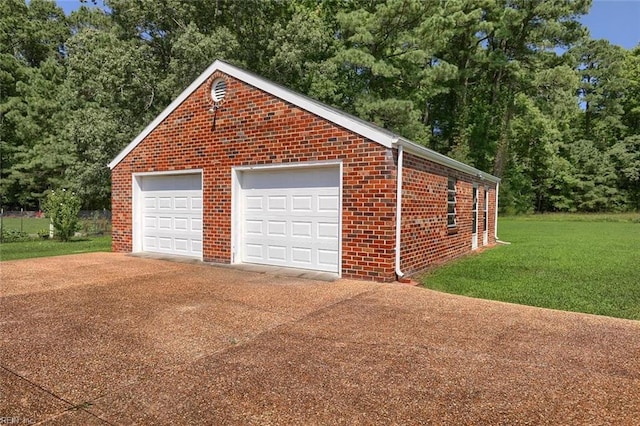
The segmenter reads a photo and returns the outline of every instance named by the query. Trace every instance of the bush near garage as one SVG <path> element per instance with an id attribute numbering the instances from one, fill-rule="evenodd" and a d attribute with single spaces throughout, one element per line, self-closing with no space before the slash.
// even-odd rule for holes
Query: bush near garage
<path id="1" fill-rule="evenodd" d="M 63 241 L 69 241 L 79 229 L 80 221 L 78 215 L 80 211 L 81 203 L 80 199 L 73 192 L 63 189 L 56 191 L 52 191 L 48 193 L 43 203 L 43 209 L 46 214 L 51 220 L 57 237 Z"/>

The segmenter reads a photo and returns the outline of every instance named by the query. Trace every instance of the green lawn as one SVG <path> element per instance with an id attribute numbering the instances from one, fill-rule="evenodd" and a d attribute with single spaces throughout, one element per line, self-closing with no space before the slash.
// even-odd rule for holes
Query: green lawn
<path id="1" fill-rule="evenodd" d="M 8 230 L 13 230 L 22 231 L 28 234 L 36 234 L 41 231 L 45 230 L 49 231 L 50 221 L 48 218 L 17 218 L 13 217 L 9 218 L 4 217 L 2 220 L 2 225 L 3 229 Z"/>
<path id="2" fill-rule="evenodd" d="M 94 252 L 106 252 L 111 251 L 111 236 L 100 236 L 98 237 L 90 237 L 78 238 L 66 243 L 56 240 L 41 239 L 23 242 L 18 242 L 4 243 L 0 244 L 0 261 L 43 257 L 70 254 Z"/>
<path id="3" fill-rule="evenodd" d="M 477 255 L 468 256 L 436 269 L 421 278 L 421 282 L 429 288 L 462 295 L 556 309 L 589 313 L 640 320 L 640 222 L 637 215 L 549 215 L 505 218 L 499 221 L 499 238 L 513 244 L 500 246 Z"/>

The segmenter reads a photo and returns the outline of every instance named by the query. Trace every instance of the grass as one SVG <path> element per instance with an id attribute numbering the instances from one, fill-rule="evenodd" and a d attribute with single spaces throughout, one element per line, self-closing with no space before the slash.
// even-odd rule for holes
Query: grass
<path id="1" fill-rule="evenodd" d="M 2 217 L 2 225 L 3 229 L 8 230 L 15 230 L 22 231 L 28 234 L 36 234 L 41 231 L 49 231 L 50 221 L 48 218 L 28 218 L 30 217 L 18 218 L 12 217 L 6 218 Z"/>
<path id="2" fill-rule="evenodd" d="M 2 228 L 6 231 L 12 230 L 25 232 L 26 234 L 35 235 L 44 231 L 48 233 L 50 225 L 50 220 L 47 218 L 21 217 L 0 217 L 2 224 Z M 110 232 L 110 224 L 108 220 L 103 218 L 85 218 L 80 220 L 80 231 L 89 235 L 100 233 L 105 234 Z"/>
<path id="3" fill-rule="evenodd" d="M 513 216 L 512 219 L 516 219 L 520 221 L 547 221 L 578 222 L 623 222 L 640 223 L 640 213 L 574 213 L 570 214 L 564 213 L 544 213 L 546 214 L 541 214 L 518 216 Z"/>
<path id="4" fill-rule="evenodd" d="M 97 252 L 106 252 L 111 251 L 111 236 L 100 236 L 98 237 L 89 237 L 77 238 L 67 242 L 63 242 L 56 240 L 43 239 L 19 242 L 4 243 L 0 244 L 0 260 L 2 261 L 63 255 L 70 254 Z"/>
<path id="5" fill-rule="evenodd" d="M 542 215 L 504 218 L 499 221 L 499 238 L 513 244 L 501 246 L 478 255 L 471 255 L 438 268 L 422 277 L 421 281 L 426 287 L 456 294 L 541 307 L 640 320 L 640 221 L 636 215 Z"/>

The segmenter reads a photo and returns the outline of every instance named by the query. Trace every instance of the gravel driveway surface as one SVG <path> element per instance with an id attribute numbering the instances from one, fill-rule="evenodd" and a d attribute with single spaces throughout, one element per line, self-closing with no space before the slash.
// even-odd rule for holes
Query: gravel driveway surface
<path id="1" fill-rule="evenodd" d="M 111 253 L 97 253 L 1 263 L 0 323 L 0 423 L 57 425 L 190 424 L 590 424 L 640 425 L 640 322 L 526 307 L 449 295 L 413 287 L 342 280 L 330 283 L 246 272 L 226 268 L 139 258 Z"/>

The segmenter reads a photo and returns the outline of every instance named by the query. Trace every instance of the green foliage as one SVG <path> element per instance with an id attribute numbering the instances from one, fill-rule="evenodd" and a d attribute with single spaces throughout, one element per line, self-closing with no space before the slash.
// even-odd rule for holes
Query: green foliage
<path id="1" fill-rule="evenodd" d="M 66 242 L 44 239 L 26 241 L 0 245 L 0 261 L 4 261 L 42 257 L 94 252 L 109 252 L 111 249 L 111 236 L 102 236 L 100 237 L 76 239 Z"/>
<path id="2" fill-rule="evenodd" d="M 619 189 L 626 192 L 627 198 L 631 208 L 640 211 L 640 135 L 629 136 L 612 146 L 609 152 L 612 165 L 617 174 L 618 184 Z"/>
<path id="3" fill-rule="evenodd" d="M 55 230 L 55 235 L 63 241 L 69 241 L 70 239 L 79 228 L 79 219 L 78 214 L 80 210 L 81 204 L 80 200 L 73 192 L 64 190 L 52 191 L 47 194 L 42 206 L 45 213 L 50 218 Z"/>
<path id="4" fill-rule="evenodd" d="M 49 225 L 51 221 L 47 218 L 21 217 L 2 217 L 1 222 L 3 229 L 11 229 L 25 232 L 30 235 L 38 233 L 41 229 L 46 229 L 48 234 Z"/>
<path id="5" fill-rule="evenodd" d="M 621 100 L 624 112 L 622 119 L 623 125 L 626 126 L 629 135 L 636 135 L 640 134 L 640 44 L 637 47 L 626 53 L 622 70 L 621 72 L 626 84 L 624 91 L 624 95 Z"/>
<path id="6" fill-rule="evenodd" d="M 427 287 L 457 294 L 542 307 L 640 320 L 640 291 L 637 278 L 640 274 L 640 252 L 629 247 L 640 247 L 640 222 L 634 222 L 631 216 L 538 215 L 513 218 L 501 219 L 499 223 L 500 238 L 513 244 L 486 251 L 482 256 L 469 256 L 435 270 L 423 277 L 422 281 Z"/>
<path id="7" fill-rule="evenodd" d="M 2 236 L 1 234 L 0 242 L 5 243 L 19 242 L 23 241 L 27 241 L 31 238 L 28 233 L 19 230 L 13 229 L 8 229 L 2 228 Z"/>
<path id="8" fill-rule="evenodd" d="M 505 0 L 451 0 L 444 2 L 416 0 L 249 0 L 153 1 L 105 0 L 106 9 L 83 7 L 66 17 L 53 1 L 4 0 L 0 6 L 0 205 L 37 209 L 48 188 L 69 188 L 81 197 L 85 209 L 110 208 L 110 174 L 106 165 L 159 113 L 215 59 L 227 60 L 429 147 L 503 178 L 501 204 L 508 211 L 588 211 L 638 209 L 640 202 L 637 137 L 640 133 L 640 46 L 630 51 L 601 40 L 591 40 L 578 18 L 589 10 L 591 0 L 514 2 Z"/>
<path id="9" fill-rule="evenodd" d="M 578 91 L 579 96 L 585 107 L 584 118 L 584 136 L 593 140 L 601 147 L 611 146 L 612 141 L 621 136 L 625 129 L 621 119 L 624 112 L 623 107 L 620 101 L 628 83 L 622 74 L 625 58 L 625 50 L 619 46 L 611 45 L 607 40 L 589 40 L 576 46 L 569 53 L 576 56 L 576 60 L 579 65 L 578 70 L 581 80 Z"/>

